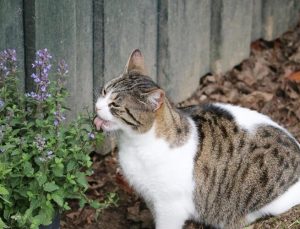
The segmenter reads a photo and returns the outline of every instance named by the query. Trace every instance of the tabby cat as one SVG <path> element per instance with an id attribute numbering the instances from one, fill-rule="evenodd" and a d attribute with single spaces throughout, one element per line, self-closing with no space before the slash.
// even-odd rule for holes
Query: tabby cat
<path id="1" fill-rule="evenodd" d="M 95 105 L 97 115 L 94 120 L 95 128 L 110 132 L 118 131 L 119 161 L 123 172 L 128 181 L 139 194 L 144 198 L 154 217 L 157 229 L 178 229 L 183 227 L 185 220 L 189 219 L 219 228 L 235 229 L 251 223 L 262 216 L 279 214 L 300 203 L 300 146 L 288 131 L 274 122 L 268 117 L 251 110 L 227 104 L 215 103 L 188 107 L 178 110 L 167 98 L 164 91 L 147 75 L 144 65 L 144 58 L 139 50 L 135 50 L 130 56 L 123 74 L 107 83 Z"/>

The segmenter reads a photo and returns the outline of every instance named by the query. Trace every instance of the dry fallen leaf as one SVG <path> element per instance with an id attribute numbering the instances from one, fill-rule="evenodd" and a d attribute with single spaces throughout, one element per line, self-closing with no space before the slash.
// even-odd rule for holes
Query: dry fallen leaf
<path id="1" fill-rule="evenodd" d="M 117 183 L 120 187 L 121 188 L 126 192 L 130 194 L 132 194 L 134 192 L 132 188 L 130 187 L 128 183 L 120 172 L 118 172 L 116 176 L 116 181 Z"/>
<path id="2" fill-rule="evenodd" d="M 291 81 L 300 82 L 300 71 L 296 71 L 298 72 L 295 72 L 286 77 L 287 79 Z"/>

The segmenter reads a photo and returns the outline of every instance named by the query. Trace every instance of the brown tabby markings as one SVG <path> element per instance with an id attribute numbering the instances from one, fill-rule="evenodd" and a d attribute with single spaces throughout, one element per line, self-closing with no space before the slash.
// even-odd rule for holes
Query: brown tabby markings
<path id="1" fill-rule="evenodd" d="M 230 114 L 215 106 L 211 105 L 206 106 L 185 108 L 185 112 L 190 113 L 198 126 L 199 136 L 199 150 L 195 159 L 195 166 L 194 175 L 197 185 L 194 198 L 197 205 L 197 210 L 202 218 L 209 224 L 217 225 L 222 221 L 225 228 L 239 228 L 243 223 L 244 216 L 248 213 L 255 211 L 268 203 L 288 189 L 291 185 L 297 181 L 297 174 L 300 174 L 300 154 L 296 141 L 281 130 L 271 126 L 259 126 L 254 134 L 250 134 L 237 126 Z"/>
<path id="2" fill-rule="evenodd" d="M 169 101 L 166 100 L 164 104 L 162 105 L 161 109 L 159 109 L 156 115 L 156 134 L 158 138 L 162 138 L 169 142 L 171 146 L 172 147 L 176 147 L 180 146 L 186 142 L 188 138 L 190 133 L 189 128 L 190 130 L 190 125 L 186 117 L 177 112 L 173 112 L 176 110 L 175 106 L 170 104 Z"/>
<path id="3" fill-rule="evenodd" d="M 148 103 L 146 102 L 147 94 L 154 90 L 159 88 L 151 79 L 150 77 L 144 76 L 132 72 L 129 74 L 125 74 L 120 77 L 113 80 L 109 82 L 103 90 L 103 94 L 111 93 L 111 97 L 110 97 L 112 101 L 109 105 L 111 113 L 116 116 L 120 118 L 124 123 L 130 126 L 141 133 L 148 131 L 152 126 L 155 118 L 155 114 L 151 111 L 152 109 Z"/>
<path id="4" fill-rule="evenodd" d="M 300 178 L 300 150 L 295 140 L 282 130 L 272 126 L 262 125 L 256 128 L 255 133 L 249 133 L 236 124 L 232 115 L 228 112 L 214 105 L 192 106 L 178 109 L 168 101 L 163 92 L 146 74 L 143 58 L 139 50 L 135 50 L 130 56 L 123 75 L 109 82 L 103 90 L 103 95 L 110 93 L 110 109 L 111 113 L 133 129 L 143 134 L 154 126 L 156 136 L 169 142 L 171 147 L 179 147 L 189 140 L 191 126 L 187 117 L 192 118 L 197 126 L 198 134 L 198 151 L 194 159 L 194 176 L 195 182 L 194 201 L 201 220 L 210 225 L 222 227 L 226 229 L 237 229 L 244 225 L 245 216 L 249 213 L 257 210 L 269 203 L 284 192 Z M 163 96 L 159 97 L 159 105 L 155 107 L 148 99 L 150 94 L 157 91 L 161 92 Z"/>
<path id="5" fill-rule="evenodd" d="M 144 133 L 150 129 L 153 125 L 154 121 L 156 122 L 156 126 L 155 130 L 158 137 L 170 142 L 171 147 L 179 146 L 185 143 L 189 136 L 190 125 L 187 118 L 184 116 L 166 99 L 160 108 L 156 113 L 152 112 L 152 108 L 146 100 L 148 94 L 155 90 L 160 89 L 158 85 L 153 82 L 150 77 L 140 75 L 136 72 L 132 71 L 124 75 L 109 82 L 103 90 L 103 94 L 112 93 L 111 98 L 112 101 L 109 105 L 111 113 L 121 119 L 125 123 L 141 133 Z"/>

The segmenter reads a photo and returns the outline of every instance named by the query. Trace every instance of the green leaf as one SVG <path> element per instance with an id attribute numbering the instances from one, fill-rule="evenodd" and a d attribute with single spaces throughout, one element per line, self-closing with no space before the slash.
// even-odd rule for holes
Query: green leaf
<path id="1" fill-rule="evenodd" d="M 45 125 L 44 124 L 44 120 L 38 119 L 36 119 L 36 126 L 39 127 L 44 127 Z"/>
<path id="2" fill-rule="evenodd" d="M 1 217 L 0 218 L 0 229 L 7 228 L 9 227 L 3 222 L 3 221 Z"/>
<path id="3" fill-rule="evenodd" d="M 72 160 L 68 162 L 67 167 L 67 172 L 70 172 L 72 170 L 76 167 L 76 162 L 73 160 Z"/>
<path id="4" fill-rule="evenodd" d="M 76 174 L 77 182 L 81 185 L 86 189 L 88 188 L 88 184 L 85 174 L 81 172 L 77 172 Z"/>
<path id="5" fill-rule="evenodd" d="M 39 171 L 36 175 L 36 180 L 37 180 L 39 185 L 42 186 L 47 180 L 47 176 L 44 174 L 40 172 Z"/>
<path id="6" fill-rule="evenodd" d="M 54 181 L 52 182 L 48 182 L 44 184 L 44 190 L 47 192 L 52 192 L 59 189 L 59 186 L 56 185 Z"/>
<path id="7" fill-rule="evenodd" d="M 58 177 L 63 177 L 64 173 L 64 166 L 61 162 L 60 164 L 55 164 L 52 169 L 54 175 Z"/>
<path id="8" fill-rule="evenodd" d="M 39 214 L 34 217 L 33 220 L 35 223 L 36 224 L 49 225 L 52 221 L 54 214 L 54 210 L 52 206 L 47 207 L 45 206 L 44 208 L 43 206 L 39 212 Z"/>
<path id="9" fill-rule="evenodd" d="M 4 145 L 2 148 L 5 152 L 6 151 L 14 148 L 17 146 L 7 143 L 9 144 Z"/>
<path id="10" fill-rule="evenodd" d="M 54 201 L 59 205 L 57 206 L 63 207 L 64 205 L 64 201 L 63 197 L 58 194 L 54 193 L 51 195 L 51 196 Z"/>
<path id="11" fill-rule="evenodd" d="M 8 191 L 4 186 L 0 185 L 0 195 L 7 195 L 10 193 Z"/>
<path id="12" fill-rule="evenodd" d="M 102 207 L 102 205 L 98 202 L 93 200 L 93 201 L 90 202 L 91 207 L 96 208 L 94 209 L 98 209 Z"/>
<path id="13" fill-rule="evenodd" d="M 27 161 L 26 160 L 23 164 L 24 174 L 28 177 L 30 177 L 34 174 L 34 170 L 31 163 Z"/>
<path id="14" fill-rule="evenodd" d="M 65 211 L 66 210 L 70 210 L 71 209 L 67 202 L 65 202 L 63 207 Z"/>

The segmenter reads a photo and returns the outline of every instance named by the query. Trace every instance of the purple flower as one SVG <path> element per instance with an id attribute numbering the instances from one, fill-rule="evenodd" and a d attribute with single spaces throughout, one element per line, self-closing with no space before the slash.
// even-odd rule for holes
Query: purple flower
<path id="1" fill-rule="evenodd" d="M 95 139 L 95 136 L 93 132 L 89 132 L 88 135 L 89 139 L 91 140 Z"/>
<path id="2" fill-rule="evenodd" d="M 27 96 L 39 101 L 43 101 L 49 97 L 52 96 L 47 92 L 47 88 L 50 83 L 48 76 L 49 72 L 51 69 L 50 59 L 52 58 L 47 49 L 41 49 L 36 52 L 36 59 L 32 65 L 32 66 L 35 70 L 35 72 L 31 76 L 36 84 L 36 92 L 32 92 L 27 94 Z"/>
<path id="3" fill-rule="evenodd" d="M 46 157 L 47 159 L 51 159 L 55 156 L 54 155 L 53 151 L 47 151 L 46 153 Z"/>
<path id="4" fill-rule="evenodd" d="M 57 111 L 53 112 L 53 113 L 55 116 L 54 125 L 57 126 L 63 121 L 66 119 L 64 115 L 62 114 L 61 107 L 59 104 L 57 107 Z"/>
<path id="5" fill-rule="evenodd" d="M 46 92 L 46 88 L 47 89 L 45 85 L 42 85 L 41 87 L 41 91 L 44 92 Z"/>
<path id="6" fill-rule="evenodd" d="M 58 74 L 63 76 L 67 74 L 69 71 L 68 66 L 65 61 L 66 60 L 61 59 L 63 60 L 59 61 L 58 66 L 58 70 L 57 68 Z"/>
<path id="7" fill-rule="evenodd" d="M 46 141 L 46 139 L 39 134 L 35 137 L 35 141 L 34 144 L 38 149 L 39 151 L 43 151 L 45 147 Z"/>
<path id="8" fill-rule="evenodd" d="M 56 118 L 54 121 L 54 125 L 57 126 L 59 125 L 59 122 Z"/>
<path id="9" fill-rule="evenodd" d="M 69 72 L 68 67 L 68 66 L 64 60 L 61 60 L 60 62 L 59 60 L 57 72 L 58 73 L 57 84 L 57 89 L 59 92 L 63 88 L 65 81 L 65 77 L 68 73 Z"/>
<path id="10" fill-rule="evenodd" d="M 16 51 L 13 49 L 7 49 L 1 52 L 0 53 L 0 77 L 6 77 L 10 74 L 12 73 L 12 74 L 16 73 L 17 67 L 16 59 L 17 61 L 16 55 Z"/>
<path id="11" fill-rule="evenodd" d="M 55 156 L 53 151 L 47 151 L 43 156 L 38 158 L 41 162 L 45 162 L 50 160 Z"/>
<path id="12" fill-rule="evenodd" d="M 5 104 L 3 100 L 0 99 L 0 109 L 2 109 L 3 108 Z"/>

